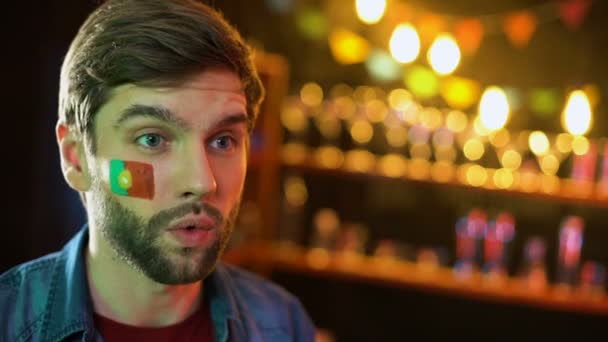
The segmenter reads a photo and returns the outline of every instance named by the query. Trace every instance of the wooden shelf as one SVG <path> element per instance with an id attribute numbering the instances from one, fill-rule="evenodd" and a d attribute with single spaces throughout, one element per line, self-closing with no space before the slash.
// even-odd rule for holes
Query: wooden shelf
<path id="1" fill-rule="evenodd" d="M 434 179 L 429 175 L 422 177 L 406 172 L 398 176 L 386 175 L 377 165 L 365 171 L 358 171 L 349 169 L 342 164 L 338 167 L 323 166 L 317 159 L 313 151 L 300 154 L 297 158 L 283 156 L 282 163 L 283 167 L 287 169 L 298 170 L 310 173 L 327 174 L 341 177 L 360 178 L 370 178 L 405 181 L 423 184 L 446 186 L 476 191 L 524 197 L 569 204 L 602 208 L 608 208 L 608 183 L 601 190 L 599 184 L 568 179 L 553 178 L 554 184 L 552 189 L 543 192 L 541 185 L 537 184 L 532 188 L 527 188 L 520 186 L 503 189 L 494 184 L 492 177 L 488 176 L 486 182 L 478 187 L 459 181 L 455 169 L 452 177 L 439 181 Z M 430 168 L 435 164 L 429 162 Z M 485 169 L 491 173 L 495 170 Z M 540 183 L 542 178 L 537 178 Z M 535 176 L 542 177 L 542 175 Z"/>
<path id="2" fill-rule="evenodd" d="M 608 316 L 608 296 L 602 293 L 593 295 L 577 290 L 550 286 L 542 290 L 531 290 L 520 279 L 512 278 L 491 281 L 479 274 L 461 280 L 450 268 L 426 266 L 408 262 L 370 257 L 332 253 L 322 250 L 307 250 L 284 244 L 258 242 L 232 249 L 225 256 L 225 261 L 238 265 L 270 271 L 274 270 L 308 275 L 314 277 L 339 279 L 400 288 L 408 288 L 445 295 L 459 296 L 471 299 L 511 305 L 529 306 L 543 309 Z"/>

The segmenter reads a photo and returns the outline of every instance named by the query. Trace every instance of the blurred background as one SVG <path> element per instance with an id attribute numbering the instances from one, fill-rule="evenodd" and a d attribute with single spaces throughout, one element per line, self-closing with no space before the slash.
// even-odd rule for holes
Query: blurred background
<path id="1" fill-rule="evenodd" d="M 608 2 L 597 0 L 472 0 L 450 1 L 428 0 L 229 0 L 211 1 L 256 49 L 256 64 L 268 92 L 252 140 L 252 152 L 242 210 L 226 259 L 274 280 L 299 297 L 319 328 L 319 341 L 399 341 L 414 338 L 458 337 L 496 340 L 527 337 L 591 339 L 606 335 L 600 329 L 607 320 L 606 271 L 608 259 L 608 122 L 606 114 L 608 94 Z M 77 195 L 66 186 L 61 175 L 54 133 L 60 65 L 72 38 L 99 1 L 53 0 L 9 5 L 4 36 L 4 108 L 9 121 L 6 130 L 8 161 L 5 168 L 6 220 L 0 254 L 0 271 L 60 248 L 86 221 Z"/>

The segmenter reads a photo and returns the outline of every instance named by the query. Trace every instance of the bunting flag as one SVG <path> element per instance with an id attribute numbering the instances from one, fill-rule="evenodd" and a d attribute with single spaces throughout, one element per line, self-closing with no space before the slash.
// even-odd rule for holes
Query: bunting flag
<path id="1" fill-rule="evenodd" d="M 570 29 L 574 30 L 579 28 L 588 12 L 591 6 L 591 0 L 565 0 L 559 2 L 558 7 L 560 16 L 562 20 Z"/>
<path id="2" fill-rule="evenodd" d="M 522 11 L 518 12 L 514 12 L 506 17 L 503 25 L 505 33 L 513 45 L 520 48 L 525 47 L 528 43 L 536 29 L 536 17 L 528 11 Z"/>

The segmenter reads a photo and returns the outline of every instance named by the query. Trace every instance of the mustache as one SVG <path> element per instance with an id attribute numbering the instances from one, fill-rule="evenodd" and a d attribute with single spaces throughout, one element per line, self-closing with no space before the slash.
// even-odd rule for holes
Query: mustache
<path id="1" fill-rule="evenodd" d="M 187 203 L 168 209 L 162 211 L 151 217 L 149 221 L 149 228 L 161 229 L 169 225 L 173 221 L 191 213 L 197 215 L 203 212 L 211 218 L 216 226 L 219 227 L 224 222 L 224 218 L 222 214 L 218 209 L 211 205 L 206 203 L 197 202 L 195 203 Z"/>

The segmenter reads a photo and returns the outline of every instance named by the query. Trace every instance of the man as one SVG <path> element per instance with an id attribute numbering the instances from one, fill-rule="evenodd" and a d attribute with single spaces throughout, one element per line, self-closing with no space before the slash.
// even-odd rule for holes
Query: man
<path id="1" fill-rule="evenodd" d="M 87 212 L 88 224 L 61 251 L 13 268 L 0 277 L 0 341 L 313 341 L 314 327 L 297 299 L 278 287 L 253 275 L 218 262 L 231 233 L 244 184 L 250 132 L 264 91 L 252 64 L 249 50 L 238 33 L 210 8 L 192 0 L 109 0 L 89 16 L 74 40 L 62 66 L 58 123 L 56 129 L 63 174 L 70 187 L 79 192 Z"/>

